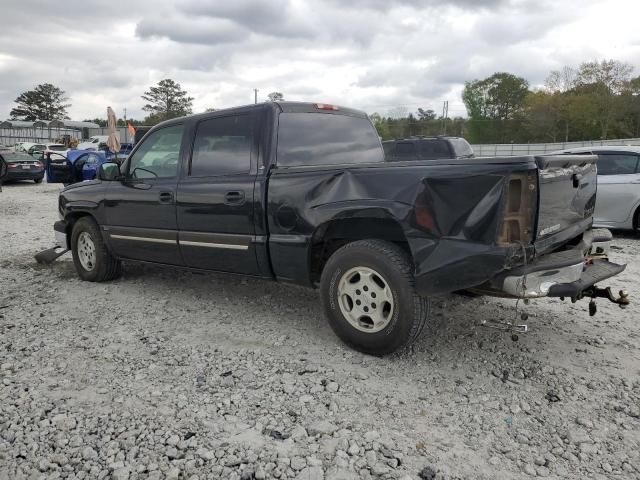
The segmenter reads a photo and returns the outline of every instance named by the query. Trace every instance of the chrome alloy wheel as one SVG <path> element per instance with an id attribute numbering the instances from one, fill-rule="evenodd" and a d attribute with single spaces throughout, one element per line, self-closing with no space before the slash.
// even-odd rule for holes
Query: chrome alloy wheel
<path id="1" fill-rule="evenodd" d="M 376 333 L 387 327 L 394 313 L 394 298 L 387 281 L 376 271 L 367 267 L 354 267 L 349 270 L 340 278 L 337 289 L 339 306 L 343 315 L 352 326 L 360 331 L 368 333 Z"/>
<path id="2" fill-rule="evenodd" d="M 96 263 L 96 252 L 95 245 L 90 234 L 87 232 L 82 232 L 78 237 L 76 248 L 77 250 L 78 258 L 83 268 L 88 271 L 92 271 L 95 267 Z"/>

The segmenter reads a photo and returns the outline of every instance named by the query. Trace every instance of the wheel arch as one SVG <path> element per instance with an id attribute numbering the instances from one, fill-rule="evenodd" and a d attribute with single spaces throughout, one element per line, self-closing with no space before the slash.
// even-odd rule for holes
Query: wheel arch
<path id="1" fill-rule="evenodd" d="M 71 248 L 71 237 L 74 227 L 78 220 L 85 217 L 90 217 L 97 224 L 96 218 L 90 212 L 84 211 L 73 211 L 68 213 L 65 217 L 66 225 L 67 245 L 68 248 Z"/>
<path id="2" fill-rule="evenodd" d="M 634 210 L 632 220 L 632 226 L 634 230 L 636 230 L 640 229 L 640 202 L 638 202 L 638 203 L 634 208 Z"/>
<path id="3" fill-rule="evenodd" d="M 336 250 L 349 243 L 361 240 L 381 240 L 390 242 L 400 246 L 412 260 L 412 255 L 407 238 L 400 222 L 385 211 L 374 216 L 354 216 L 334 218 L 325 222 L 317 227 L 311 237 L 309 253 L 309 272 L 312 285 L 317 285 L 327 261 Z"/>

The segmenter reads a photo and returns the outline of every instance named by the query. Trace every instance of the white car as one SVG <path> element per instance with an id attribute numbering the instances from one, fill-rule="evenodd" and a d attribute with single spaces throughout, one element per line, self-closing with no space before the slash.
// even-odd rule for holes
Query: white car
<path id="1" fill-rule="evenodd" d="M 98 135 L 100 136 L 92 136 L 88 139 L 78 144 L 76 148 L 79 150 L 99 150 L 100 144 L 106 144 L 107 140 L 108 140 L 108 136 Z"/>
<path id="2" fill-rule="evenodd" d="M 594 226 L 614 229 L 637 230 L 640 226 L 640 146 L 596 146 L 569 149 L 553 153 L 558 154 L 593 154 L 598 156 L 597 169 L 597 179 L 598 184 L 594 217 Z"/>

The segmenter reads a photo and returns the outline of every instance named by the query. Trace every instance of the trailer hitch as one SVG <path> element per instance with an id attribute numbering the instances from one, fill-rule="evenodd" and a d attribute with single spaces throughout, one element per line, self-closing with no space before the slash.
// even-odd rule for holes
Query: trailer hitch
<path id="1" fill-rule="evenodd" d="M 597 298 L 606 298 L 611 302 L 619 305 L 620 308 L 625 308 L 630 302 L 628 292 L 624 290 L 619 290 L 619 295 L 617 298 L 610 287 L 604 288 L 600 288 L 594 285 L 581 292 L 579 296 L 572 298 L 572 303 L 575 303 L 576 301 L 586 297 L 591 298 L 589 305 L 589 312 L 590 316 L 594 316 L 597 312 L 597 308 L 595 300 Z"/>

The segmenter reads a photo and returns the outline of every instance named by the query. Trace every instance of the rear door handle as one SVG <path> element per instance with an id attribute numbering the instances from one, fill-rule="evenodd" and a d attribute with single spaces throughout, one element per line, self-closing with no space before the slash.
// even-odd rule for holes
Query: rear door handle
<path id="1" fill-rule="evenodd" d="M 244 192 L 238 191 L 230 191 L 225 194 L 225 203 L 228 204 L 240 204 L 244 203 L 244 201 L 245 197 Z"/>
<path id="2" fill-rule="evenodd" d="M 159 195 L 159 202 L 162 203 L 173 203 L 174 197 L 173 192 L 160 192 Z"/>

